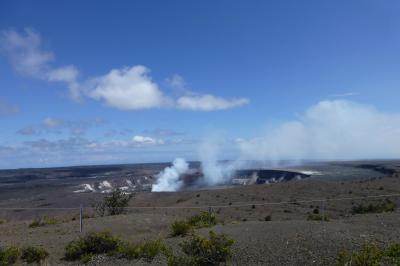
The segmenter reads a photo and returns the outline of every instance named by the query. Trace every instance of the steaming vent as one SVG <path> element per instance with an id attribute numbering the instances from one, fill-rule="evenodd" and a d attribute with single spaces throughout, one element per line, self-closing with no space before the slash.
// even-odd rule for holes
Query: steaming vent
<path id="1" fill-rule="evenodd" d="M 285 182 L 293 180 L 300 180 L 311 176 L 311 175 L 303 173 L 291 171 L 282 170 L 266 169 L 246 169 L 244 170 L 238 170 L 235 172 L 235 176 L 232 180 L 232 184 L 238 185 L 257 184 L 267 184 L 274 183 Z"/>
<path id="2" fill-rule="evenodd" d="M 224 182 L 213 185 L 208 184 L 203 181 L 207 179 L 206 178 L 200 169 L 190 169 L 184 174 L 179 177 L 178 181 L 180 185 L 178 189 L 163 190 L 166 191 L 172 191 L 185 190 L 200 189 L 218 187 L 228 187 L 238 185 L 266 184 L 270 184 L 277 183 L 286 182 L 294 180 L 301 180 L 309 177 L 312 175 L 299 172 L 282 170 L 251 169 L 247 169 L 237 170 L 232 174 L 232 177 Z"/>

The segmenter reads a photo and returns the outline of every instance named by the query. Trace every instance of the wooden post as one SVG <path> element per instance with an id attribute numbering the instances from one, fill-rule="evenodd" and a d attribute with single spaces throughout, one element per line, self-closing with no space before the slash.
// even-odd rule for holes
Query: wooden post
<path id="1" fill-rule="evenodd" d="M 209 214 L 209 221 L 211 224 L 211 218 L 212 220 L 211 216 L 213 212 L 212 206 L 211 208 L 210 206 L 208 210 Z"/>
<path id="2" fill-rule="evenodd" d="M 83 208 L 81 203 L 80 208 L 80 233 L 82 233 L 83 229 Z"/>

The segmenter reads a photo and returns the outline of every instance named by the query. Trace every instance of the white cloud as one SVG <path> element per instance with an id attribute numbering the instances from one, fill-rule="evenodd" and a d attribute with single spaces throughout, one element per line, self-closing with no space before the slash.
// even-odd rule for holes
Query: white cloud
<path id="1" fill-rule="evenodd" d="M 400 114 L 382 112 L 370 106 L 343 100 L 322 101 L 306 110 L 300 119 L 287 122 L 269 130 L 263 136 L 241 143 L 242 156 L 247 159 L 252 159 L 276 161 L 288 159 L 300 160 L 305 159 L 318 159 L 322 160 L 341 159 L 363 159 L 386 158 L 400 158 Z"/>
<path id="2" fill-rule="evenodd" d="M 165 81 L 180 94 L 176 100 L 175 104 L 177 108 L 185 110 L 198 111 L 209 111 L 222 110 L 239 107 L 249 103 L 249 100 L 245 98 L 233 99 L 226 99 L 209 94 L 202 94 L 193 92 L 186 87 L 186 83 L 182 76 L 176 74 L 169 78 Z"/>
<path id="3" fill-rule="evenodd" d="M 64 121 L 61 119 L 59 119 L 48 117 L 44 119 L 42 123 L 45 128 L 52 128 L 59 127 L 59 126 L 64 124 Z"/>
<path id="4" fill-rule="evenodd" d="M 52 70 L 48 73 L 48 79 L 51 81 L 60 81 L 71 82 L 75 82 L 77 78 L 79 73 L 77 69 L 74 66 L 70 65 L 68 66 L 62 67 Z"/>
<path id="5" fill-rule="evenodd" d="M 178 108 L 183 109 L 195 111 L 205 111 L 222 110 L 242 106 L 249 103 L 249 100 L 245 98 L 233 99 L 226 99 L 214 96 L 209 94 L 204 95 L 186 96 L 179 97 L 177 100 L 177 104 Z"/>
<path id="6" fill-rule="evenodd" d="M 132 142 L 135 144 L 142 145 L 149 145 L 164 144 L 164 141 L 160 139 L 156 139 L 151 137 L 136 135 L 132 138 Z"/>
<path id="7" fill-rule="evenodd" d="M 2 49 L 6 54 L 15 70 L 20 73 L 38 78 L 45 78 L 45 72 L 47 71 L 49 63 L 54 60 L 54 53 L 43 51 L 41 49 L 41 37 L 31 29 L 25 29 L 22 34 L 12 30 L 1 32 L 0 43 Z"/>
<path id="8" fill-rule="evenodd" d="M 78 74 L 78 70 L 72 65 L 55 68 L 51 65 L 55 58 L 54 53 L 47 51 L 43 51 L 41 45 L 41 38 L 39 34 L 30 29 L 25 29 L 22 33 L 12 30 L 2 31 L 0 35 L 0 48 L 8 58 L 15 71 L 21 74 L 44 80 L 62 82 L 66 83 L 70 91 L 71 97 L 75 100 L 80 100 L 80 87 L 77 80 Z"/>
<path id="9" fill-rule="evenodd" d="M 22 74 L 49 81 L 64 82 L 69 89 L 70 95 L 75 101 L 81 101 L 83 96 L 103 102 L 108 106 L 121 110 L 138 110 L 156 108 L 176 108 L 184 110 L 203 111 L 223 110 L 238 107 L 249 103 L 249 100 L 245 98 L 233 99 L 226 99 L 209 94 L 205 94 L 193 93 L 185 88 L 186 84 L 183 78 L 179 75 L 175 75 L 166 81 L 173 87 L 179 90 L 174 97 L 166 95 L 152 79 L 149 73 L 149 69 L 144 66 L 137 65 L 120 69 L 112 69 L 108 74 L 90 79 L 87 79 L 84 83 L 78 81 L 79 72 L 75 66 L 71 65 L 56 67 L 52 66 L 55 57 L 53 53 L 42 49 L 41 39 L 40 35 L 30 29 L 25 29 L 22 33 L 12 30 L 2 31 L 0 38 L 0 45 L 16 71 Z"/>
<path id="10" fill-rule="evenodd" d="M 152 81 L 150 76 L 148 75 L 149 71 L 146 67 L 138 65 L 129 68 L 117 69 L 113 69 L 106 75 L 92 79 L 89 84 L 86 94 L 90 97 L 97 100 L 102 100 L 109 106 L 122 110 L 133 110 L 163 107 L 168 105 L 169 99 L 165 96 L 163 94 L 156 83 Z"/>
<path id="11" fill-rule="evenodd" d="M 47 77 L 49 81 L 54 81 L 65 82 L 68 86 L 71 98 L 76 101 L 81 101 L 81 90 L 80 85 L 78 81 L 79 71 L 74 66 L 70 65 L 58 68 L 52 70 L 47 73 Z"/>
<path id="12" fill-rule="evenodd" d="M 179 90 L 185 90 L 186 86 L 186 83 L 182 76 L 178 75 L 179 74 L 175 74 L 171 77 L 166 79 L 167 84 L 172 87 Z"/>

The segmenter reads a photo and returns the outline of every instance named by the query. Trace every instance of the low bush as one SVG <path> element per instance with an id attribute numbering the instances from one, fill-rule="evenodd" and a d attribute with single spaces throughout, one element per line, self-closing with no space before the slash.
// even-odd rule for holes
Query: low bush
<path id="1" fill-rule="evenodd" d="M 329 219 L 327 215 L 322 215 L 313 213 L 308 215 L 307 220 L 314 221 L 329 221 Z"/>
<path id="2" fill-rule="evenodd" d="M 217 234 L 210 230 L 209 235 L 209 239 L 198 235 L 193 234 L 190 239 L 181 243 L 180 246 L 182 250 L 187 256 L 178 256 L 170 255 L 168 258 L 168 266 L 175 266 L 192 265 L 197 266 L 220 265 L 228 260 L 231 255 L 231 247 L 234 241 L 223 234 Z"/>
<path id="3" fill-rule="evenodd" d="M 95 233 L 90 233 L 76 241 L 73 241 L 66 246 L 65 251 L 64 259 L 70 261 L 80 260 L 85 263 L 90 261 L 94 255 L 99 254 L 108 254 L 106 255 L 130 259 L 136 259 L 143 258 L 148 260 L 152 260 L 158 254 L 166 249 L 165 245 L 159 240 L 149 241 L 136 245 L 123 241 L 107 232 L 99 232 Z"/>
<path id="4" fill-rule="evenodd" d="M 15 264 L 20 256 L 20 251 L 18 248 L 14 247 L 9 247 L 7 248 L 0 248 L 0 265 L 11 265 Z"/>
<path id="5" fill-rule="evenodd" d="M 161 240 L 149 240 L 151 241 L 144 242 L 140 244 L 136 245 L 126 242 L 120 244 L 118 250 L 115 254 L 116 256 L 124 258 L 131 260 L 132 259 L 138 259 L 143 258 L 150 261 L 159 254 L 167 252 L 167 248 Z"/>
<path id="6" fill-rule="evenodd" d="M 174 236 L 183 236 L 187 235 L 191 228 L 190 224 L 185 220 L 177 220 L 171 225 L 172 231 L 171 235 Z"/>
<path id="7" fill-rule="evenodd" d="M 381 248 L 375 244 L 371 243 L 365 243 L 360 249 L 351 253 L 345 250 L 341 251 L 339 254 L 337 262 L 337 266 L 349 266 L 347 265 L 356 266 L 365 266 L 372 265 L 370 266 L 379 265 L 400 265 L 400 244 L 395 244 L 391 245 L 386 248 Z"/>
<path id="8" fill-rule="evenodd" d="M 164 244 L 161 240 L 154 240 L 150 241 L 144 242 L 137 246 L 138 253 L 138 257 L 136 258 L 143 258 L 149 260 L 151 260 L 160 253 L 166 250 L 166 248 Z"/>
<path id="9" fill-rule="evenodd" d="M 46 217 L 37 218 L 32 221 L 29 225 L 29 228 L 34 228 L 43 226 L 56 224 L 60 222 L 60 221 L 53 217 L 48 217 L 44 216 Z"/>
<path id="10" fill-rule="evenodd" d="M 358 214 L 373 213 L 392 212 L 397 208 L 397 204 L 389 199 L 386 199 L 383 201 L 375 204 L 371 203 L 367 205 L 360 204 L 352 207 L 352 214 Z"/>
<path id="11" fill-rule="evenodd" d="M 40 220 L 36 219 L 34 220 L 29 224 L 29 228 L 34 228 L 38 227 L 43 226 L 43 225 Z"/>
<path id="12" fill-rule="evenodd" d="M 208 212 L 202 211 L 204 212 L 200 212 L 200 214 L 196 215 L 190 217 L 185 220 L 176 220 L 171 226 L 172 230 L 171 235 L 174 236 L 183 236 L 187 235 L 192 228 L 199 228 L 210 227 L 217 224 L 217 220 L 215 214 Z"/>
<path id="13" fill-rule="evenodd" d="M 127 194 L 119 189 L 115 189 L 111 194 L 111 195 L 105 197 L 102 202 L 97 203 L 93 205 L 93 209 L 94 208 L 98 215 L 102 216 L 109 215 L 117 215 L 121 214 L 126 213 L 126 209 L 125 208 L 127 207 L 130 200 L 133 196 L 132 194 Z"/>
<path id="14" fill-rule="evenodd" d="M 109 254 L 118 250 L 121 240 L 113 236 L 108 232 L 98 232 L 96 233 L 92 232 L 77 240 L 71 242 L 66 246 L 65 250 L 65 254 L 64 258 L 69 261 L 80 260 L 84 258 L 90 257 L 95 254 Z"/>
<path id="15" fill-rule="evenodd" d="M 49 254 L 44 248 L 40 247 L 26 247 L 21 250 L 21 260 L 22 260 L 28 263 L 38 263 L 38 264 L 47 258 Z"/>
<path id="16" fill-rule="evenodd" d="M 217 224 L 217 220 L 215 214 L 209 212 L 202 211 L 200 214 L 192 216 L 187 219 L 187 223 L 191 226 L 195 228 L 211 227 L 212 226 Z"/>
<path id="17" fill-rule="evenodd" d="M 21 249 L 16 247 L 0 248 L 0 266 L 14 265 L 22 261 L 28 263 L 36 263 L 38 264 L 42 262 L 47 258 L 49 254 L 44 248 L 28 246 Z"/>

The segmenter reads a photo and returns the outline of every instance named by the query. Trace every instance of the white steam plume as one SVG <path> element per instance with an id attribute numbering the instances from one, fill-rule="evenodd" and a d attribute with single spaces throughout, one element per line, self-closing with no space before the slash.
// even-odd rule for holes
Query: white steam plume
<path id="1" fill-rule="evenodd" d="M 344 100 L 334 100 L 332 101 L 322 101 L 308 108 L 298 119 L 280 124 L 272 128 L 260 136 L 252 139 L 235 141 L 239 148 L 239 153 L 236 160 L 228 162 L 221 162 L 224 158 L 223 148 L 227 144 L 226 138 L 216 135 L 207 137 L 200 147 L 199 157 L 202 163 L 202 170 L 204 174 L 204 185 L 214 185 L 226 183 L 232 178 L 235 170 L 243 168 L 254 167 L 249 163 L 257 161 L 256 165 L 275 166 L 291 163 L 300 163 L 306 160 L 318 160 L 322 161 L 335 160 L 380 159 L 387 159 L 400 158 L 400 114 L 383 112 L 371 106 Z"/>
<path id="2" fill-rule="evenodd" d="M 223 184 L 230 180 L 234 172 L 239 166 L 240 162 L 236 161 L 225 162 L 220 160 L 224 160 L 222 152 L 223 147 L 226 141 L 224 137 L 217 134 L 207 136 L 203 141 L 200 146 L 199 153 L 201 164 L 201 168 L 204 175 L 203 183 L 201 185 L 213 186 L 214 185 Z"/>
<path id="3" fill-rule="evenodd" d="M 155 184 L 153 184 L 152 188 L 152 192 L 169 191 L 176 191 L 180 189 L 182 187 L 183 183 L 180 179 L 179 181 L 180 176 L 185 173 L 189 170 L 189 166 L 187 162 L 182 158 L 177 158 L 173 161 L 173 165 L 169 167 L 167 167 L 161 172 L 157 175 L 157 180 Z"/>
<path id="4" fill-rule="evenodd" d="M 387 159 L 400 158 L 400 113 L 394 113 L 382 112 L 371 106 L 344 100 L 334 100 L 332 101 L 322 101 L 310 107 L 297 119 L 280 124 L 272 128 L 260 136 L 252 139 L 235 141 L 239 148 L 239 152 L 237 161 L 223 162 L 226 155 L 223 151 L 227 144 L 234 145 L 221 136 L 215 134 L 206 138 L 200 146 L 199 156 L 204 177 L 200 185 L 211 186 L 229 182 L 236 169 L 252 167 L 250 162 L 263 162 L 265 166 L 279 166 L 283 161 L 287 163 L 300 162 L 306 160 L 318 160 L 322 161 L 337 160 L 380 159 Z M 159 179 L 156 186 L 159 190 L 161 186 L 167 187 L 168 191 L 180 189 L 182 184 L 177 173 L 171 167 L 164 170 L 159 176 L 168 176 Z"/>
<path id="5" fill-rule="evenodd" d="M 240 142 L 241 156 L 248 160 L 262 160 L 272 162 L 279 162 L 279 160 L 340 160 L 363 159 L 381 159 L 400 158 L 400 114 L 383 112 L 371 106 L 343 100 L 336 100 L 332 101 L 322 101 L 311 107 L 298 119 L 281 124 L 259 137 L 245 141 Z"/>

